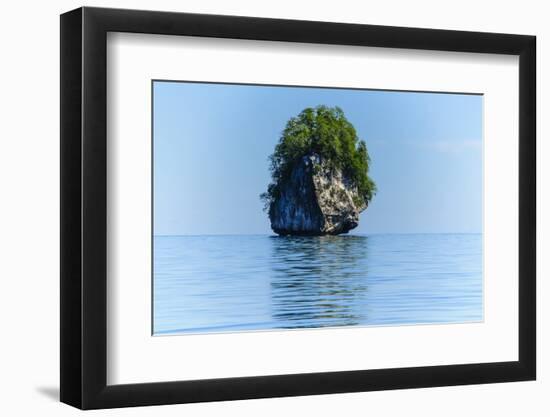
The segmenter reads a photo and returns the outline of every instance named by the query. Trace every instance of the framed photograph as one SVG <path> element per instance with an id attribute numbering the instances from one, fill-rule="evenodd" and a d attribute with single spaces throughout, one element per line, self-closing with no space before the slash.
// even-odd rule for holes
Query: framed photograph
<path id="1" fill-rule="evenodd" d="M 61 15 L 61 401 L 85 409 L 534 380 L 536 373 L 535 37 L 531 36 L 85 7 Z"/>

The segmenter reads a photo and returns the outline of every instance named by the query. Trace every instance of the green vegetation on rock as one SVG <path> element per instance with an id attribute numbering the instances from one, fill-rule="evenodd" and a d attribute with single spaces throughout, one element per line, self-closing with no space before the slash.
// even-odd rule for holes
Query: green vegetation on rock
<path id="1" fill-rule="evenodd" d="M 376 185 L 368 175 L 370 160 L 365 141 L 359 139 L 356 131 L 352 124 L 347 120 L 342 110 L 338 107 L 332 108 L 323 105 L 313 108 L 306 108 L 297 116 L 289 120 L 273 153 L 270 157 L 270 168 L 272 179 L 267 191 L 260 196 L 265 204 L 265 208 L 269 211 L 272 205 L 277 199 L 283 186 L 290 176 L 293 169 L 305 155 L 316 154 L 332 168 L 340 170 L 353 184 L 357 189 L 360 200 L 354 202 L 357 206 L 366 205 L 370 202 L 376 191 Z"/>

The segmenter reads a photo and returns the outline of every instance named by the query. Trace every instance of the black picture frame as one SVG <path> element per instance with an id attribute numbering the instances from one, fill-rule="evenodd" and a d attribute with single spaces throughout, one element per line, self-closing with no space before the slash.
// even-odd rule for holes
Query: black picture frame
<path id="1" fill-rule="evenodd" d="M 61 15 L 61 306 L 60 310 L 61 330 L 61 401 L 82 409 L 89 409 L 275 397 L 532 380 L 536 378 L 536 121 L 536 38 L 531 36 L 304 21 L 83 7 Z M 119 385 L 107 385 L 107 304 L 107 183 L 106 38 L 108 32 L 121 32 L 277 41 L 517 55 L 519 59 L 519 326 L 519 361 L 487 363 L 281 375 Z"/>

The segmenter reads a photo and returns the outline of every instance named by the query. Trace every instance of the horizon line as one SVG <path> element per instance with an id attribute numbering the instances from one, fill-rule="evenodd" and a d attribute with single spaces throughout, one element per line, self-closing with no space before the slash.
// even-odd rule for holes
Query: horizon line
<path id="1" fill-rule="evenodd" d="M 210 233 L 206 233 L 204 234 L 152 234 L 153 237 L 186 237 L 209 236 L 280 236 L 275 233 Z M 426 235 L 431 234 L 435 235 L 438 234 L 451 234 L 476 235 L 483 234 L 483 232 L 377 232 L 373 233 L 357 233 L 339 234 L 345 236 L 353 236 L 376 235 L 415 235 L 422 234 Z"/>

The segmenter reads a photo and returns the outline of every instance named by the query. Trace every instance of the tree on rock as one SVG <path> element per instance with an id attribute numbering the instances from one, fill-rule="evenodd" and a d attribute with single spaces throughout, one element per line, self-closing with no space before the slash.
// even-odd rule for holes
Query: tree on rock
<path id="1" fill-rule="evenodd" d="M 318 106 L 314 108 L 306 108 L 297 116 L 289 120 L 273 153 L 269 158 L 272 180 L 266 192 L 261 195 L 270 218 L 273 231 L 280 234 L 311 234 L 315 235 L 344 233 L 357 226 L 359 213 L 366 208 L 376 192 L 375 182 L 368 176 L 370 161 L 366 143 L 360 140 L 354 127 L 346 118 L 342 110 L 337 107 Z"/>

